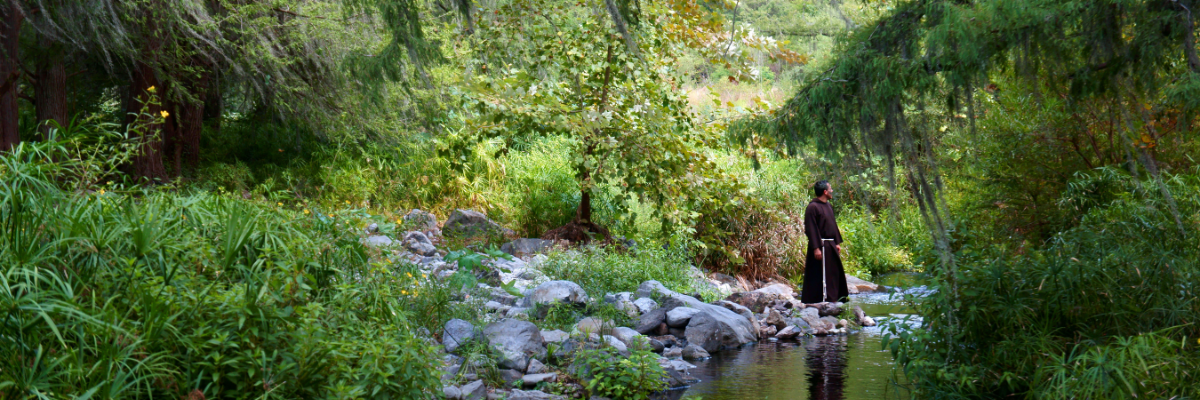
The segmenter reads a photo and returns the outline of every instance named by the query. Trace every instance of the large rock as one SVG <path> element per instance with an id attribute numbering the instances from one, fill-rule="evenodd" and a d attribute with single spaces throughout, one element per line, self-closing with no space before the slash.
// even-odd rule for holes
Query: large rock
<path id="1" fill-rule="evenodd" d="M 876 323 L 871 317 L 867 316 L 860 306 L 856 305 L 853 308 L 853 312 L 857 320 L 859 325 L 865 327 L 875 326 Z"/>
<path id="2" fill-rule="evenodd" d="M 569 281 L 557 280 L 555 281 L 549 281 L 541 284 L 526 294 L 527 306 L 531 307 L 542 304 L 550 305 L 559 302 L 580 305 L 586 304 L 588 297 L 586 293 L 579 285 Z"/>
<path id="3" fill-rule="evenodd" d="M 697 345 L 711 352 L 727 347 L 738 347 L 757 340 L 757 332 L 751 322 L 744 317 L 724 307 L 705 303 L 692 297 L 680 294 L 665 288 L 662 284 L 656 281 L 645 281 L 639 287 L 636 294 L 640 297 L 656 296 L 662 299 L 663 308 L 668 311 L 678 307 L 688 307 L 700 310 L 689 319 L 685 333 L 688 343 Z M 646 333 L 642 329 L 647 320 L 643 318 L 638 327 L 639 333 Z M 662 318 L 666 319 L 663 311 Z"/>
<path id="4" fill-rule="evenodd" d="M 442 342 L 447 352 L 455 352 L 459 346 L 475 337 L 475 327 L 469 322 L 459 319 L 451 319 L 445 324 L 442 337 Z"/>
<path id="5" fill-rule="evenodd" d="M 728 296 L 725 300 L 741 305 L 757 312 L 777 301 L 790 301 L 795 299 L 791 294 L 791 289 L 781 284 L 774 284 L 754 291 L 735 293 Z"/>
<path id="6" fill-rule="evenodd" d="M 403 219 L 405 226 L 410 228 L 425 232 L 436 230 L 438 227 L 438 222 L 436 216 L 428 212 L 417 209 L 413 209 L 404 216 Z"/>
<path id="7" fill-rule="evenodd" d="M 428 257 L 434 256 L 438 254 L 436 248 L 429 238 L 424 233 L 417 231 L 411 231 L 406 234 L 402 242 L 406 249 L 415 254 Z"/>
<path id="8" fill-rule="evenodd" d="M 785 321 L 781 313 L 775 309 L 771 308 L 772 309 L 767 309 L 767 313 L 765 317 L 761 322 L 764 325 L 770 325 L 775 326 L 777 330 L 782 330 L 788 325 Z"/>
<path id="9" fill-rule="evenodd" d="M 701 347 L 694 344 L 690 344 L 683 349 L 681 354 L 684 359 L 689 360 L 700 360 L 705 359 L 710 357 L 710 354 Z"/>
<path id="10" fill-rule="evenodd" d="M 509 393 L 507 400 L 561 400 L 566 398 L 562 396 L 550 394 L 537 390 L 526 391 L 518 389 L 515 389 Z M 527 386 L 528 382 L 526 382 Z"/>
<path id="11" fill-rule="evenodd" d="M 877 292 L 886 292 L 886 287 L 860 279 L 856 277 L 846 274 L 846 280 L 849 294 L 872 293 Z"/>
<path id="12" fill-rule="evenodd" d="M 548 331 L 544 330 L 540 332 L 542 336 L 544 341 L 548 343 L 561 343 L 567 340 L 570 336 L 568 333 L 561 330 L 550 330 Z"/>
<path id="13" fill-rule="evenodd" d="M 634 329 L 641 334 L 658 334 L 661 326 L 665 326 L 667 309 L 663 308 L 658 308 L 640 316 Z"/>
<path id="14" fill-rule="evenodd" d="M 487 218 L 485 214 L 472 210 L 456 209 L 450 216 L 443 227 L 442 233 L 447 236 L 465 237 L 486 236 L 514 236 L 514 232 L 501 226 L 495 222 Z"/>
<path id="15" fill-rule="evenodd" d="M 466 384 L 461 387 L 461 398 L 467 400 L 481 400 L 486 398 L 486 393 L 487 389 L 482 380 L 477 380 Z"/>
<path id="16" fill-rule="evenodd" d="M 542 253 L 553 248 L 555 241 L 533 238 L 520 238 L 504 244 L 501 246 L 500 250 L 506 253 L 516 256 L 522 256 Z"/>
<path id="17" fill-rule="evenodd" d="M 614 325 L 612 322 L 596 317 L 586 317 L 577 322 L 574 328 L 574 332 L 589 334 L 599 334 L 606 335 L 610 333 Z"/>
<path id="18" fill-rule="evenodd" d="M 611 335 L 619 340 L 628 347 L 633 347 L 640 344 L 647 344 L 648 342 L 645 337 L 633 329 L 626 327 L 618 327 L 613 329 Z"/>
<path id="19" fill-rule="evenodd" d="M 668 326 L 677 328 L 687 326 L 688 322 L 696 313 L 700 312 L 700 310 L 689 307 L 677 307 L 668 312 L 667 313 L 667 322 Z"/>
<path id="20" fill-rule="evenodd" d="M 484 328 L 483 333 L 491 345 L 499 351 L 500 355 L 499 366 L 503 368 L 508 368 L 522 371 L 526 370 L 529 360 L 533 358 L 544 359 L 546 355 L 546 349 L 543 345 L 543 339 L 537 326 L 530 322 L 507 318 L 489 324 Z"/>
<path id="21" fill-rule="evenodd" d="M 732 302 L 724 300 L 718 300 L 712 304 L 714 304 L 730 310 L 747 319 L 751 324 L 754 332 L 761 332 L 762 328 L 758 319 L 750 309 Z"/>
<path id="22" fill-rule="evenodd" d="M 645 314 L 655 309 L 659 308 L 659 304 L 652 299 L 646 297 L 642 297 L 637 299 L 632 302 L 637 307 L 639 314 Z"/>

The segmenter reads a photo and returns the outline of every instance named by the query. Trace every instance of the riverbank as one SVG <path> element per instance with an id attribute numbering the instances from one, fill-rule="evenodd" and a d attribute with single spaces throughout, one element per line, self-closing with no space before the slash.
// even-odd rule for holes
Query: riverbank
<path id="1" fill-rule="evenodd" d="M 444 233 L 456 237 L 504 233 L 506 229 L 473 210 L 457 210 L 441 227 L 430 214 L 414 209 L 403 220 L 424 230 L 407 231 L 399 242 L 369 227 L 363 242 L 391 253 L 391 258 L 415 264 L 421 274 L 448 281 L 464 273 L 476 279 L 472 287 L 464 286 L 460 302 L 472 304 L 478 312 L 467 319 L 447 320 L 438 339 L 441 345 L 443 394 L 448 399 L 505 398 L 583 398 L 601 396 L 677 396 L 703 379 L 690 372 L 715 356 L 719 360 L 757 348 L 803 346 L 813 347 L 815 343 L 845 343 L 847 334 L 856 336 L 866 328 L 879 332 L 874 319 L 857 304 L 801 304 L 793 287 L 783 282 L 751 282 L 719 274 L 704 274 L 690 266 L 690 288 L 707 294 L 690 296 L 671 289 L 652 279 L 620 292 L 588 292 L 581 284 L 556 277 L 557 269 L 543 266 L 580 261 L 582 252 L 597 250 L 570 248 L 548 240 L 525 238 L 505 243 L 502 252 L 477 252 L 469 256 L 440 249 L 434 243 L 445 243 Z M 848 276 L 855 297 L 888 291 L 884 287 Z M 637 253 L 632 244 L 625 243 L 621 251 Z M 589 287 L 614 287 L 586 281 Z M 837 361 L 836 351 L 829 354 L 829 362 Z"/>

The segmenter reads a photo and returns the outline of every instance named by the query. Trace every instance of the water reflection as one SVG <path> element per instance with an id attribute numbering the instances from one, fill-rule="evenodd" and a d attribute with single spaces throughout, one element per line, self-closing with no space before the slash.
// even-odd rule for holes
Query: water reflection
<path id="1" fill-rule="evenodd" d="M 805 364 L 808 369 L 809 399 L 818 400 L 844 400 L 845 374 L 849 356 L 845 336 L 816 337 L 804 344 L 806 350 L 805 359 Z"/>
<path id="2" fill-rule="evenodd" d="M 690 374 L 701 381 L 681 393 L 670 393 L 669 398 L 715 400 L 738 399 L 837 400 L 871 400 L 904 397 L 899 388 L 889 383 L 895 378 L 892 369 L 894 362 L 889 352 L 882 349 L 882 325 L 863 329 L 855 334 L 820 337 L 804 337 L 794 342 L 774 342 L 766 341 L 737 350 L 726 350 L 715 353 L 712 359 L 694 363 L 698 366 Z M 920 298 L 928 294 L 929 290 L 921 286 L 898 288 L 891 293 L 852 295 L 851 302 L 860 306 L 883 325 L 894 322 L 912 329 L 920 329 L 921 322 L 905 302 L 905 298 Z"/>

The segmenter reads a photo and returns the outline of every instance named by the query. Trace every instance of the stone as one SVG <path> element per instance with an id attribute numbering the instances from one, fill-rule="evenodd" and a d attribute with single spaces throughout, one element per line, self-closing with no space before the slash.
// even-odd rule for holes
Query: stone
<path id="1" fill-rule="evenodd" d="M 542 253 L 553 248 L 555 241 L 533 238 L 520 238 L 507 243 L 501 246 L 500 250 L 514 256 L 524 256 Z"/>
<path id="2" fill-rule="evenodd" d="M 442 343 L 447 352 L 455 352 L 459 346 L 475 337 L 475 329 L 474 325 L 464 320 L 458 319 L 450 319 L 444 326 L 442 338 Z"/>
<path id="3" fill-rule="evenodd" d="M 545 282 L 539 285 L 528 293 L 525 298 L 529 307 L 544 304 L 548 305 L 559 302 L 578 305 L 582 305 L 586 303 L 588 299 L 586 292 L 579 285 L 569 281 L 559 280 Z"/>
<path id="4" fill-rule="evenodd" d="M 753 310 L 761 310 L 775 301 L 787 301 L 794 300 L 791 289 L 785 285 L 781 284 L 773 284 L 754 291 L 734 293 L 727 297 L 725 300 L 735 303 Z"/>
<path id="5" fill-rule="evenodd" d="M 648 339 L 648 345 L 653 352 L 658 353 L 662 353 L 665 349 L 666 346 L 660 341 L 652 339 Z"/>
<path id="6" fill-rule="evenodd" d="M 687 307 L 677 307 L 668 312 L 667 313 L 667 324 L 671 327 L 685 327 L 692 316 L 699 312 L 698 309 Z"/>
<path id="7" fill-rule="evenodd" d="M 515 236 L 514 232 L 501 226 L 488 218 L 483 213 L 472 210 L 456 209 L 447 220 L 443 227 L 442 231 L 446 236 L 464 237 L 487 236 Z"/>
<path id="8" fill-rule="evenodd" d="M 666 319 L 667 310 L 663 308 L 658 308 L 640 316 L 638 322 L 634 328 L 638 332 L 642 334 L 648 334 L 658 331 L 660 325 L 664 323 Z"/>
<path id="9" fill-rule="evenodd" d="M 511 369 L 502 369 L 498 371 L 501 378 L 505 383 L 505 387 L 513 387 L 517 382 L 522 380 L 522 379 L 525 374 Z"/>
<path id="10" fill-rule="evenodd" d="M 612 329 L 611 335 L 623 343 L 628 347 L 633 347 L 636 345 L 643 345 L 647 343 L 647 339 L 635 330 L 627 327 L 617 327 Z"/>
<path id="11" fill-rule="evenodd" d="M 379 228 L 377 223 L 371 223 L 366 227 L 365 232 L 368 234 L 376 234 L 379 232 Z"/>
<path id="12" fill-rule="evenodd" d="M 484 308 L 494 312 L 505 313 L 510 307 L 498 302 L 494 301 L 489 301 L 484 304 Z"/>
<path id="13" fill-rule="evenodd" d="M 751 324 L 751 328 L 753 332 L 761 332 L 762 328 L 758 319 L 751 310 L 736 303 L 724 300 L 717 300 L 719 301 L 712 303 L 730 310 L 747 319 Z"/>
<path id="14" fill-rule="evenodd" d="M 875 326 L 876 323 L 871 317 L 867 316 L 860 306 L 854 305 L 852 310 L 857 320 L 859 325 L 865 327 Z"/>
<path id="15" fill-rule="evenodd" d="M 503 305 L 512 306 L 516 304 L 517 297 L 509 294 L 502 289 L 496 288 L 491 293 L 491 300 L 499 303 Z"/>
<path id="16" fill-rule="evenodd" d="M 417 209 L 413 209 L 406 214 L 402 219 L 406 227 L 426 232 L 438 229 L 438 222 L 436 216 L 431 213 Z"/>
<path id="17" fill-rule="evenodd" d="M 797 337 L 801 333 L 800 329 L 794 326 L 787 326 L 775 334 L 774 337 L 780 339 L 791 339 Z"/>
<path id="18" fill-rule="evenodd" d="M 518 389 L 515 389 L 509 393 L 506 399 L 509 400 L 562 400 L 566 398 L 562 396 L 550 394 L 537 390 L 526 391 Z"/>
<path id="19" fill-rule="evenodd" d="M 849 294 L 873 293 L 880 292 L 886 292 L 887 288 L 883 286 L 863 280 L 848 274 L 846 274 L 846 281 Z"/>
<path id="20" fill-rule="evenodd" d="M 524 375 L 523 380 L 525 386 L 530 387 L 535 386 L 540 383 L 545 382 L 552 382 L 557 381 L 557 373 L 550 372 L 552 373 L 528 374 Z"/>
<path id="21" fill-rule="evenodd" d="M 392 246 L 395 242 L 390 238 L 386 236 L 382 235 L 373 235 L 366 238 L 362 239 L 362 243 L 367 246 L 372 247 L 387 247 Z"/>
<path id="22" fill-rule="evenodd" d="M 568 339 L 570 336 L 569 334 L 561 330 L 550 330 L 548 331 L 544 330 L 540 332 L 543 338 L 546 343 L 561 343 Z"/>
<path id="23" fill-rule="evenodd" d="M 781 283 L 774 283 L 758 289 L 754 292 L 768 293 L 780 295 L 787 299 L 794 299 L 795 293 L 791 286 Z"/>
<path id="24" fill-rule="evenodd" d="M 544 364 L 536 359 L 531 359 L 528 364 L 526 372 L 529 374 L 537 374 L 542 372 L 547 368 Z"/>
<path id="25" fill-rule="evenodd" d="M 436 248 L 428 237 L 424 233 L 417 231 L 412 231 L 406 233 L 402 242 L 405 248 L 415 254 L 422 256 L 430 257 L 438 254 Z"/>
<path id="26" fill-rule="evenodd" d="M 682 350 L 681 354 L 684 359 L 691 360 L 700 360 L 705 359 L 710 357 L 710 354 L 701 347 L 694 344 L 690 344 Z"/>
<path id="27" fill-rule="evenodd" d="M 574 332 L 592 334 L 592 333 L 601 334 L 607 334 L 611 333 L 613 325 L 611 322 L 599 318 L 591 317 L 587 317 L 577 322 L 574 328 Z"/>
<path id="28" fill-rule="evenodd" d="M 633 294 L 630 292 L 619 292 L 621 293 L 607 294 L 604 297 L 604 303 L 613 305 L 616 308 L 625 312 L 631 317 L 635 317 L 641 314 L 637 306 L 633 303 L 632 298 Z"/>
<path id="29" fill-rule="evenodd" d="M 652 299 L 646 297 L 642 297 L 637 299 L 632 302 L 637 307 L 639 314 L 645 314 L 655 309 L 659 308 L 659 304 Z"/>
<path id="30" fill-rule="evenodd" d="M 849 322 L 845 319 L 839 319 L 837 322 L 837 327 L 840 328 L 846 328 L 849 326 Z"/>
<path id="31" fill-rule="evenodd" d="M 520 371 L 525 371 L 529 360 L 533 358 L 545 359 L 546 350 L 543 344 L 543 339 L 537 326 L 527 321 L 505 318 L 487 325 L 483 330 L 483 334 L 492 346 L 499 350 L 500 356 L 498 365 L 502 368 L 508 368 Z"/>
<path id="32" fill-rule="evenodd" d="M 519 307 L 511 307 L 504 313 L 505 317 L 509 318 L 513 318 L 521 314 L 525 314 L 528 310 L 527 308 Z"/>
<path id="33" fill-rule="evenodd" d="M 682 357 L 682 348 L 678 347 L 671 347 L 665 349 L 662 354 L 663 357 L 672 358 L 678 358 Z"/>
<path id="34" fill-rule="evenodd" d="M 765 310 L 766 317 L 760 322 L 764 325 L 772 325 L 779 329 L 783 329 L 787 324 L 784 320 L 782 314 L 777 310 L 773 308 L 770 308 Z"/>
<path id="35" fill-rule="evenodd" d="M 677 342 L 677 337 L 670 335 L 665 335 L 663 336 L 655 336 L 650 339 L 661 342 L 665 347 L 669 347 L 674 346 Z"/>
<path id="36" fill-rule="evenodd" d="M 467 400 L 483 400 L 486 396 L 486 388 L 482 380 L 476 380 L 466 384 L 461 387 L 461 398 Z"/>
<path id="37" fill-rule="evenodd" d="M 443 388 L 443 394 L 446 399 L 451 400 L 462 399 L 462 394 L 461 390 L 457 387 L 450 385 L 452 386 L 447 386 Z"/>
<path id="38" fill-rule="evenodd" d="M 602 338 L 604 343 L 608 346 L 613 348 L 619 352 L 623 354 L 628 353 L 628 347 L 621 341 L 615 337 L 611 335 L 603 335 Z"/>
<path id="39" fill-rule="evenodd" d="M 764 325 L 760 327 L 759 333 L 759 337 L 771 337 L 775 335 L 778 329 L 773 325 Z"/>
<path id="40" fill-rule="evenodd" d="M 842 303 L 820 303 L 817 305 L 820 316 L 840 316 L 843 312 Z"/>
<path id="41" fill-rule="evenodd" d="M 749 320 L 724 307 L 705 303 L 692 297 L 677 293 L 665 288 L 661 283 L 652 280 L 641 283 L 636 294 L 643 297 L 656 296 L 662 299 L 663 309 L 670 310 L 681 306 L 694 308 L 700 311 L 691 317 L 686 328 L 685 335 L 689 343 L 697 344 L 710 353 L 725 347 L 738 347 L 757 340 L 757 332 Z M 646 333 L 642 329 L 646 320 L 642 319 L 638 326 L 639 333 Z"/>

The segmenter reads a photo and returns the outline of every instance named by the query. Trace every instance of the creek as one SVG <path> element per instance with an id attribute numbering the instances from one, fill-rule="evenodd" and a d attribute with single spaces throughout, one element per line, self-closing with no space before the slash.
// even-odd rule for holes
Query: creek
<path id="1" fill-rule="evenodd" d="M 815 400 L 862 400 L 902 397 L 904 388 L 894 383 L 901 378 L 893 373 L 894 362 L 890 352 L 881 348 L 885 326 L 892 322 L 900 323 L 908 329 L 920 327 L 920 322 L 903 300 L 907 294 L 922 298 L 927 292 L 918 275 L 911 274 L 893 274 L 877 278 L 877 282 L 894 289 L 889 293 L 851 295 L 850 305 L 858 304 L 880 324 L 848 334 L 817 337 L 802 337 L 795 341 L 764 341 L 735 350 L 716 352 L 712 358 L 694 363 L 697 367 L 690 374 L 700 380 L 673 397 L 687 399 L 720 400 L 744 399 Z"/>

